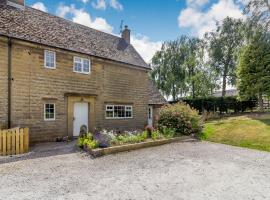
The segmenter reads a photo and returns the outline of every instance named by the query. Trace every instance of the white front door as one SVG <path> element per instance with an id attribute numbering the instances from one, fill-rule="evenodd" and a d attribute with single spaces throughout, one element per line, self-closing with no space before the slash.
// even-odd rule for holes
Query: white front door
<path id="1" fill-rule="evenodd" d="M 73 136 L 79 136 L 81 126 L 84 125 L 87 127 L 87 131 L 88 129 L 88 121 L 89 123 L 88 116 L 89 111 L 88 108 L 88 103 L 82 102 L 76 102 L 74 105 L 74 113 L 73 130 Z"/>
<path id="2" fill-rule="evenodd" d="M 148 124 L 149 126 L 153 126 L 153 106 L 149 106 L 148 109 Z"/>

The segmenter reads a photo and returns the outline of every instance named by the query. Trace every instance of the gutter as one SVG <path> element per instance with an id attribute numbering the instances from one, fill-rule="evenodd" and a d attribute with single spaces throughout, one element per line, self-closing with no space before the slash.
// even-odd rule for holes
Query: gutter
<path id="1" fill-rule="evenodd" d="M 12 55 L 11 54 L 12 44 L 12 40 L 9 36 L 8 38 L 8 114 L 7 112 L 8 116 L 8 130 L 11 126 L 11 83 L 12 79 L 11 68 L 12 67 L 11 60 Z"/>

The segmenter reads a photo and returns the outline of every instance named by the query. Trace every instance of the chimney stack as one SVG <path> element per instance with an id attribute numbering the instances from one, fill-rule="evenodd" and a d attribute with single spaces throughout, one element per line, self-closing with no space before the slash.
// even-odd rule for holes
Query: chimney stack
<path id="1" fill-rule="evenodd" d="M 129 30 L 127 24 L 122 32 L 122 37 L 129 45 L 130 43 L 130 28 Z"/>
<path id="2" fill-rule="evenodd" d="M 8 5 L 18 8 L 24 9 L 25 5 L 25 1 L 23 0 L 6 0 L 7 4 Z"/>

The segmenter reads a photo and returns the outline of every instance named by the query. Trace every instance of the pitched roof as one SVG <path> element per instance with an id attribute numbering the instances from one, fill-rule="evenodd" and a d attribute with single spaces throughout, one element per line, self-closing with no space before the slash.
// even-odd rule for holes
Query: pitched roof
<path id="1" fill-rule="evenodd" d="M 166 99 L 162 96 L 158 89 L 155 85 L 153 81 L 149 79 L 149 85 L 148 83 L 149 91 L 150 98 L 149 100 L 149 104 L 154 105 L 162 105 L 167 103 Z"/>
<path id="2" fill-rule="evenodd" d="M 25 9 L 19 9 L 6 5 L 0 5 L 0 35 L 3 35 L 15 38 L 29 41 L 55 47 L 73 51 L 120 62 L 149 69 L 149 67 L 131 44 L 126 43 L 125 40 L 119 37 L 96 30 L 73 22 L 29 7 L 25 7 Z"/>

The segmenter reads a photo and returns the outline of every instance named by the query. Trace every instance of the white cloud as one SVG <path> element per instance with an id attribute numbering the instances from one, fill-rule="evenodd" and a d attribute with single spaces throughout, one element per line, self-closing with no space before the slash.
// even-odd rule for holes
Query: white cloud
<path id="1" fill-rule="evenodd" d="M 214 29 L 217 22 L 221 21 L 228 16 L 234 18 L 244 18 L 240 5 L 235 2 L 236 1 L 230 0 L 220 0 L 216 3 L 212 4 L 208 10 L 204 11 L 202 9 L 203 1 L 207 3 L 205 0 L 187 0 L 187 8 L 181 10 L 178 19 L 178 24 L 180 28 L 190 28 L 193 34 L 201 37 L 205 34 L 203 33 L 210 31 Z M 194 8 L 194 2 L 198 2 Z M 199 6 L 199 3 L 201 3 L 201 6 Z"/>
<path id="2" fill-rule="evenodd" d="M 96 9 L 105 10 L 106 8 L 106 4 L 105 0 L 97 0 L 95 4 L 95 2 L 92 2 L 92 6 Z"/>
<path id="3" fill-rule="evenodd" d="M 96 19 L 92 19 L 89 13 L 83 9 L 78 9 L 73 5 L 68 6 L 61 4 L 60 4 L 56 12 L 58 16 L 62 17 L 66 17 L 69 13 L 71 16 L 72 21 L 89 27 L 102 31 L 109 33 L 112 33 L 113 31 L 113 27 L 107 23 L 107 21 L 103 18 L 97 17 Z"/>
<path id="4" fill-rule="evenodd" d="M 45 5 L 41 2 L 37 2 L 30 7 L 40 10 L 44 12 L 47 12 L 48 11 Z"/>
<path id="5" fill-rule="evenodd" d="M 209 2 L 209 0 L 187 0 L 187 5 L 191 7 L 195 7 L 199 6 L 199 7 L 203 6 Z"/>
<path id="6" fill-rule="evenodd" d="M 67 6 L 63 4 L 60 4 L 57 9 L 56 12 L 57 16 L 64 18 L 65 18 L 68 13 L 71 12 L 71 7 L 73 6 Z"/>
<path id="7" fill-rule="evenodd" d="M 147 63 L 151 63 L 150 62 L 156 51 L 160 50 L 162 45 L 162 42 L 160 41 L 155 42 L 151 41 L 149 37 L 142 35 L 132 35 L 131 38 L 131 43 L 143 58 Z"/>
<path id="8" fill-rule="evenodd" d="M 123 7 L 121 3 L 116 0 L 110 0 L 110 6 L 115 9 L 118 10 L 123 10 Z"/>
<path id="9" fill-rule="evenodd" d="M 123 5 L 117 0 L 95 0 L 95 2 L 92 2 L 92 5 L 95 9 L 104 10 L 108 7 L 107 6 L 112 8 L 118 10 L 122 11 L 123 9 Z"/>

